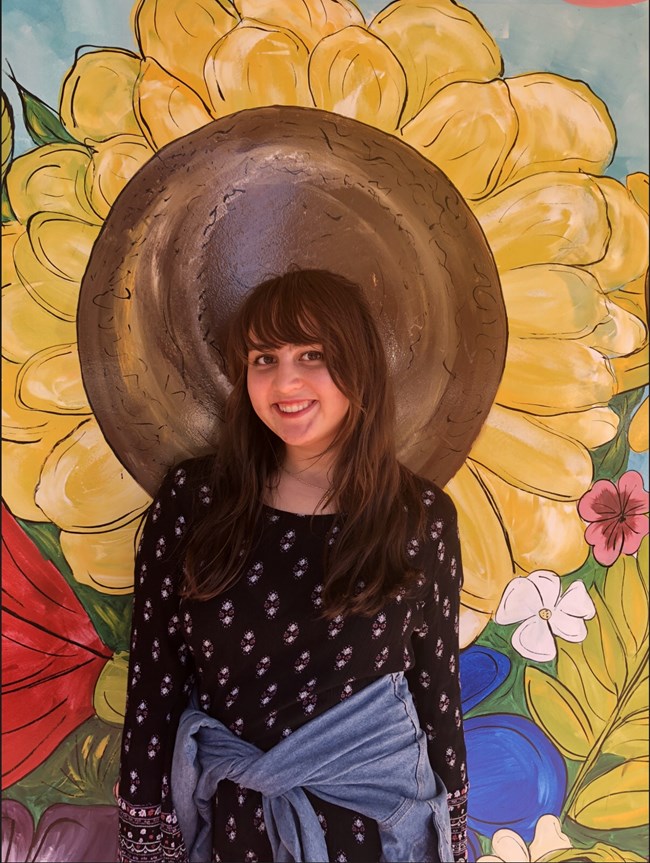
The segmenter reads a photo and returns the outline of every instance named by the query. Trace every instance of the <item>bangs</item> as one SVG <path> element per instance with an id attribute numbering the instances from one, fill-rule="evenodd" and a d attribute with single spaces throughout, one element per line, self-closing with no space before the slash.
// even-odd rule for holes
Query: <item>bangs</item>
<path id="1" fill-rule="evenodd" d="M 324 321 L 319 325 L 320 311 L 309 292 L 298 290 L 285 290 L 269 290 L 264 297 L 254 298 L 248 305 L 240 320 L 240 337 L 246 353 L 250 350 L 274 349 L 286 344 L 322 344 L 324 339 Z"/>

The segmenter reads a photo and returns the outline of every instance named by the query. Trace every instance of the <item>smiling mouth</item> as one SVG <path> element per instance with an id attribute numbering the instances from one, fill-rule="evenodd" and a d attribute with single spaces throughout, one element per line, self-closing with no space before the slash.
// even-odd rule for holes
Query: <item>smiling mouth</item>
<path id="1" fill-rule="evenodd" d="M 282 414 L 293 414 L 301 412 L 307 409 L 314 403 L 313 400 L 306 400 L 306 401 L 291 403 L 292 404 L 284 403 L 276 403 L 276 407 Z"/>

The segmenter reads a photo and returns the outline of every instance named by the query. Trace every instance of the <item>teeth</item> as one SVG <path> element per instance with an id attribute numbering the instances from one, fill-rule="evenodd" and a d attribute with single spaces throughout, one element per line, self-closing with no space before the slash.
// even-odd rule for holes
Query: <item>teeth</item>
<path id="1" fill-rule="evenodd" d="M 310 405 L 310 401 L 304 401 L 306 402 L 297 403 L 290 405 L 283 405 L 278 403 L 278 407 L 281 412 L 290 413 L 294 413 L 302 410 L 306 408 Z"/>

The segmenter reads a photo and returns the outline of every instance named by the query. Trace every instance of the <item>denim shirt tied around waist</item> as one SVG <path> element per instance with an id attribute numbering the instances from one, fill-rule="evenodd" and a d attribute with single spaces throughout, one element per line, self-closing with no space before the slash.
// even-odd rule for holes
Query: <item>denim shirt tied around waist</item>
<path id="1" fill-rule="evenodd" d="M 191 863 L 208 863 L 212 858 L 212 826 L 214 799 L 219 781 L 226 779 L 262 793 L 264 821 L 276 863 L 328 863 L 328 853 L 322 828 L 303 788 L 332 803 L 358 812 L 378 822 L 383 861 L 454 863 L 446 788 L 429 764 L 426 743 L 403 672 L 385 675 L 296 730 L 266 753 L 235 735 L 228 728 L 193 705 L 184 710 L 179 726 L 173 759 L 172 780 L 173 801 Z"/>

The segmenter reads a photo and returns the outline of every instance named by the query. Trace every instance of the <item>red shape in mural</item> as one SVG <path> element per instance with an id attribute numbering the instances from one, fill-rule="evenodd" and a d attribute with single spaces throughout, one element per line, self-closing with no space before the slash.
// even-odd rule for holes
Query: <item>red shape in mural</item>
<path id="1" fill-rule="evenodd" d="M 21 779 L 45 760 L 66 736 L 94 713 L 92 698 L 97 678 L 112 653 L 99 639 L 83 607 L 56 567 L 45 559 L 3 503 L 2 511 L 2 789 Z"/>

